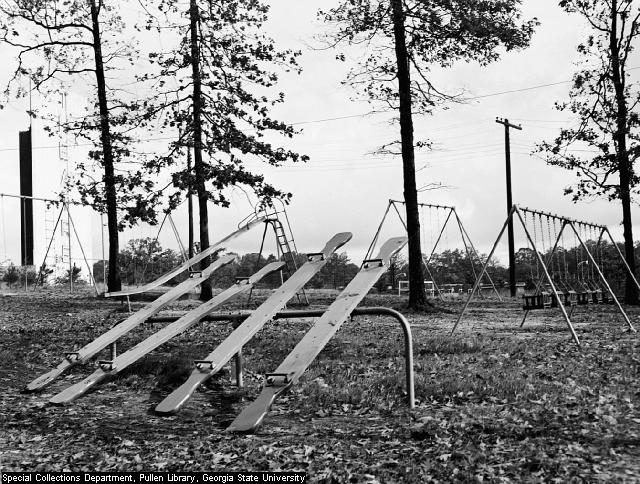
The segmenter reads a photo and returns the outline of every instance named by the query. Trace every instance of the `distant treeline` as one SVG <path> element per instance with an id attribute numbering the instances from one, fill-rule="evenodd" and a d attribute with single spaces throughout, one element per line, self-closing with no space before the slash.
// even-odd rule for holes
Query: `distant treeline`
<path id="1" fill-rule="evenodd" d="M 184 261 L 178 252 L 168 249 L 163 249 L 158 241 L 152 238 L 130 240 L 121 252 L 119 257 L 122 280 L 123 284 L 133 286 L 148 283 L 177 267 Z M 333 254 L 322 269 L 309 283 L 309 287 L 318 288 L 339 288 L 345 286 L 353 277 L 360 267 L 349 261 L 347 254 Z M 211 278 L 213 287 L 227 287 L 235 282 L 236 278 L 249 276 L 265 265 L 278 259 L 273 255 L 261 256 L 255 252 L 239 256 L 236 261 L 219 269 Z M 260 285 L 264 287 L 277 287 L 288 274 L 283 270 L 283 274 L 275 273 L 263 279 Z M 103 282 L 104 277 L 103 261 L 98 261 L 92 266 L 96 282 Z M 296 263 L 298 267 L 306 262 L 306 256 L 302 254 L 296 254 Z M 186 273 L 173 279 L 169 284 L 177 284 L 189 276 Z"/>
<path id="2" fill-rule="evenodd" d="M 181 264 L 183 259 L 180 254 L 170 249 L 164 249 L 154 238 L 132 239 L 120 253 L 122 281 L 128 285 L 139 285 L 152 281 Z M 471 258 L 465 250 L 453 249 L 434 254 L 429 262 L 430 274 L 425 272 L 425 280 L 434 279 L 438 285 L 449 284 L 461 284 L 464 290 L 472 286 L 482 267 L 486 254 Z M 581 280 L 598 281 L 598 275 L 595 266 L 589 262 L 587 254 L 583 248 L 575 246 L 571 248 L 558 247 L 552 258 L 550 249 L 540 254 L 554 280 L 567 285 L 579 285 Z M 346 253 L 332 255 L 322 270 L 311 280 L 309 287 L 337 289 L 344 287 L 353 277 L 360 267 L 350 261 Z M 604 240 L 596 249 L 596 241 L 587 241 L 586 244 L 596 262 L 615 291 L 623 289 L 625 277 L 624 265 L 615 247 Z M 272 255 L 258 257 L 257 252 L 239 256 L 236 261 L 216 271 L 211 279 L 213 287 L 227 287 L 235 282 L 236 277 L 249 276 L 268 263 L 276 261 L 276 257 Z M 519 248 L 516 253 L 516 280 L 530 287 L 544 274 L 532 248 Z M 396 256 L 391 262 L 389 269 L 377 284 L 379 290 L 397 287 L 398 281 L 407 279 L 408 263 L 404 257 Z M 487 272 L 497 287 L 506 287 L 508 283 L 508 268 L 496 259 L 491 259 Z M 281 282 L 281 277 L 287 278 L 286 272 L 281 276 L 278 272 L 262 280 L 263 287 L 277 287 Z M 103 282 L 103 267 L 101 261 L 94 264 L 94 276 L 97 282 Z M 296 254 L 298 268 L 306 259 L 303 254 Z M 171 281 L 175 285 L 189 275 L 185 274 Z M 640 256 L 640 242 L 636 246 L 636 257 Z"/>

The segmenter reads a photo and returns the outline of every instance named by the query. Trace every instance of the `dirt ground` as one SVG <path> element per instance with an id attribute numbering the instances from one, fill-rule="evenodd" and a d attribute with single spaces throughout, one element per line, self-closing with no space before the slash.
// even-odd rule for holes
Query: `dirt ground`
<path id="1" fill-rule="evenodd" d="M 50 397 L 93 371 L 94 362 L 70 370 L 39 394 L 22 394 L 23 386 L 58 363 L 64 351 L 83 346 L 125 316 L 126 306 L 114 301 L 50 292 L 0 296 L 0 469 L 6 471 L 139 471 L 221 471 L 300 470 L 313 482 L 640 482 L 640 345 L 638 335 L 630 331 L 613 306 L 577 307 L 572 318 L 583 349 L 576 347 L 558 310 L 531 312 L 523 328 L 519 328 L 523 313 L 517 302 L 474 301 L 456 334 L 449 335 L 463 301 L 437 302 L 438 308 L 427 314 L 405 313 L 413 328 L 417 408 L 409 412 L 406 402 L 402 332 L 394 320 L 381 317 L 359 317 L 346 323 L 293 390 L 277 401 L 256 434 L 240 435 L 224 432 L 231 421 L 259 392 L 263 373 L 275 370 L 313 321 L 285 320 L 270 322 L 245 348 L 245 389 L 236 389 L 228 369 L 197 393 L 181 412 L 168 418 L 155 415 L 151 409 L 190 374 L 193 359 L 203 358 L 231 329 L 228 324 L 205 323 L 168 343 L 79 400 L 62 407 L 47 405 Z M 120 352 L 160 328 L 161 324 L 145 324 L 123 339 Z M 395 296 L 370 295 L 362 306 L 387 305 L 401 310 L 404 302 Z M 629 308 L 630 320 L 640 329 L 640 309 Z M 179 311 L 195 305 L 195 301 L 180 301 L 169 310 Z M 317 307 L 331 300 L 328 294 L 312 301 Z"/>

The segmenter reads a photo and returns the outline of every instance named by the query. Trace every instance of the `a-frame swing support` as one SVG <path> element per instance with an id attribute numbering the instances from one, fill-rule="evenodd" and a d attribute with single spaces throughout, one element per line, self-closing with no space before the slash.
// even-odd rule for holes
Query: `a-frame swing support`
<path id="1" fill-rule="evenodd" d="M 535 214 L 551 217 L 562 220 L 562 225 L 554 243 L 554 245 L 547 257 L 547 263 L 542 265 L 545 267 L 552 261 L 564 231 L 567 226 L 571 227 L 580 245 L 586 253 L 590 263 L 596 270 L 601 281 L 631 331 L 636 332 L 634 327 L 616 296 L 610 286 L 597 262 L 594 258 L 586 244 L 582 239 L 575 225 L 584 226 L 599 229 L 600 233 L 596 245 L 597 250 L 605 233 L 608 235 L 627 271 L 640 291 L 640 286 L 635 276 L 629 267 L 607 227 L 586 222 L 563 218 L 556 215 L 524 209 Z M 535 283 L 538 289 L 541 287 L 542 281 L 540 280 Z M 520 326 L 523 326 L 528 312 L 527 310 Z M 572 306 L 571 312 L 574 310 Z"/>
<path id="2" fill-rule="evenodd" d="M 607 281 L 604 275 L 576 229 L 572 222 L 569 223 L 582 247 L 583 247 L 590 262 L 596 270 L 603 284 L 625 320 L 631 331 L 636 332 L 635 329 Z M 635 277 L 626 263 L 626 261 L 624 261 L 626 268 L 631 275 L 640 291 L 640 287 Z M 613 245 L 617 246 L 614 241 Z M 625 260 L 623 256 L 621 260 Z"/>
<path id="3" fill-rule="evenodd" d="M 640 289 L 637 279 L 630 269 L 607 227 L 579 221 L 542 212 L 530 210 L 513 205 L 481 271 L 480 276 L 475 283 L 478 286 L 480 279 L 487 269 L 488 264 L 505 232 L 510 221 L 517 215 L 527 238 L 532 247 L 538 262 L 541 266 L 543 271 L 543 279 L 548 283 L 562 313 L 574 341 L 580 347 L 580 342 L 561 298 L 542 258 L 522 216 L 521 210 L 539 215 L 550 216 L 563 221 L 562 227 L 557 236 L 552 250 L 548 257 L 547 263 L 556 251 L 560 238 L 566 226 L 570 226 L 581 246 L 585 251 L 590 262 L 596 269 L 601 280 L 631 331 L 636 331 L 592 255 L 590 251 L 580 236 L 574 225 L 576 223 L 600 229 L 602 232 L 598 244 L 603 234 L 607 233 L 618 253 L 628 273 Z M 451 332 L 453 334 L 461 321 L 475 293 L 477 286 L 473 288 Z"/>
<path id="4" fill-rule="evenodd" d="M 82 254 L 85 263 L 96 293 L 98 293 L 97 287 L 93 277 L 93 273 L 86 257 L 82 243 L 78 235 L 68 206 L 75 203 L 65 200 L 56 200 L 31 196 L 0 193 L 0 197 L 4 202 L 4 197 L 15 198 L 20 199 L 22 204 L 26 200 L 37 201 L 41 201 L 49 204 L 62 205 L 59 213 L 58 218 L 52 233 L 54 234 L 61 221 L 63 215 L 66 209 L 67 216 L 70 226 L 72 227 Z M 53 243 L 53 235 L 48 244 L 47 249 L 43 261 L 40 267 L 34 286 L 37 286 L 38 282 L 42 276 L 43 267 L 46 263 L 46 259 Z M 70 281 L 72 281 L 71 273 L 72 267 L 70 265 Z M 67 237 L 71 238 L 70 229 Z M 68 255 L 71 262 L 71 254 Z"/>
<path id="5" fill-rule="evenodd" d="M 453 216 L 458 227 L 465 250 L 466 254 L 469 259 L 474 278 L 477 283 L 474 287 L 473 291 L 477 290 L 482 280 L 483 274 L 478 275 L 474 265 L 475 260 L 482 261 L 458 214 L 455 207 L 450 206 L 419 203 L 419 207 L 424 208 L 447 210 L 447 215 L 445 221 L 439 231 L 436 241 L 428 257 L 422 256 L 423 265 L 434 286 L 434 290 L 443 301 L 443 295 L 430 269 L 430 262 L 434 255 L 449 222 Z M 392 206 L 396 213 L 406 232 L 407 229 L 406 223 L 397 207 L 397 203 L 403 205 L 405 202 L 391 199 L 388 203 L 387 207 L 373 239 L 367 251 L 367 257 L 370 257 L 376 245 L 382 229 Z M 484 274 L 487 278 L 494 292 L 500 301 L 503 300 L 489 274 L 486 271 Z"/>
<path id="6" fill-rule="evenodd" d="M 161 223 L 160 223 L 154 239 L 155 242 L 158 242 L 165 224 L 168 221 L 175 238 L 178 245 L 181 258 L 183 263 L 188 262 L 187 250 L 185 248 L 170 211 L 166 211 Z M 146 275 L 147 269 L 151 261 L 147 260 L 144 265 L 138 286 L 139 288 Z M 130 313 L 131 311 L 130 299 L 127 295 L 127 301 L 129 308 Z M 103 280 L 106 281 L 106 276 Z"/>
<path id="7" fill-rule="evenodd" d="M 60 212 L 53 230 L 54 235 L 61 221 L 64 212 L 66 211 L 68 220 L 77 241 L 91 281 L 97 296 L 99 293 L 95 280 L 93 276 L 93 272 L 87 259 L 80 238 L 78 234 L 69 208 L 69 204 L 65 201 L 60 202 L 61 204 Z M 43 283 L 43 272 L 46 265 L 46 261 L 54 239 L 53 235 L 50 240 L 41 265 L 40 266 L 34 287 L 40 282 Z M 72 273 L 71 254 L 69 250 L 70 268 L 69 273 L 70 287 L 72 287 L 73 274 Z M 58 203 L 54 201 L 49 201 L 52 203 Z M 69 240 L 70 238 L 70 230 L 69 232 Z"/>

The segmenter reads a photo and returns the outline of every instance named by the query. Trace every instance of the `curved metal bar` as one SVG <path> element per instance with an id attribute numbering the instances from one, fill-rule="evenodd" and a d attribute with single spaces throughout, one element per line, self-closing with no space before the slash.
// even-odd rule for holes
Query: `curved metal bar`
<path id="1" fill-rule="evenodd" d="M 413 350 L 412 335 L 410 325 L 408 321 L 403 314 L 390 308 L 380 307 L 371 307 L 367 308 L 357 308 L 353 311 L 351 316 L 358 315 L 381 315 L 393 317 L 400 323 L 403 332 L 405 345 L 405 368 L 407 395 L 409 407 L 411 409 L 415 408 L 414 364 L 413 361 Z"/>
<path id="2" fill-rule="evenodd" d="M 400 324 L 403 332 L 405 348 L 405 368 L 407 397 L 410 410 L 415 408 L 415 385 L 412 334 L 409 322 L 404 315 L 397 311 L 390 308 L 382 307 L 367 307 L 363 308 L 356 308 L 349 317 L 369 315 L 387 316 L 395 318 Z M 201 319 L 201 321 L 211 322 L 230 321 L 241 321 L 253 314 L 247 310 L 242 312 L 226 313 L 213 313 L 208 315 Z M 325 310 L 287 310 L 276 313 L 273 319 L 292 319 L 310 317 L 320 317 L 324 314 Z M 172 322 L 177 320 L 180 316 L 155 316 L 146 320 L 147 323 L 155 323 Z M 236 377 L 240 383 L 242 380 L 241 369 L 240 373 L 236 372 Z M 242 368 L 242 362 L 237 360 L 237 368 Z"/>

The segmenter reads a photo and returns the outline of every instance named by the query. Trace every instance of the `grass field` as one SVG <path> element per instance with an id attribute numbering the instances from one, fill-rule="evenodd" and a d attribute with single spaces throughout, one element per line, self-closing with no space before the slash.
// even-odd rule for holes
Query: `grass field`
<path id="1" fill-rule="evenodd" d="M 3 470 L 190 471 L 304 470 L 312 482 L 640 482 L 640 339 L 626 327 L 612 306 L 578 307 L 572 318 L 584 348 L 576 348 L 558 311 L 532 312 L 523 328 L 518 328 L 523 314 L 516 302 L 475 301 L 456 335 L 449 334 L 463 301 L 448 301 L 429 314 L 405 313 L 413 327 L 417 408 L 409 412 L 406 403 L 402 331 L 393 319 L 363 316 L 346 323 L 291 392 L 278 400 L 256 435 L 237 435 L 223 432 L 230 422 L 259 392 L 263 373 L 274 370 L 310 326 L 312 320 L 282 320 L 269 323 L 245 348 L 245 388 L 238 391 L 228 370 L 211 381 L 179 414 L 167 418 L 154 415 L 150 410 L 189 374 L 193 360 L 205 356 L 232 328 L 225 324 L 203 324 L 165 345 L 84 397 L 65 407 L 47 406 L 48 398 L 93 371 L 93 363 L 76 368 L 39 394 L 21 394 L 23 386 L 58 363 L 62 352 L 86 344 L 122 318 L 127 307 L 113 301 L 45 292 L 0 297 L 0 465 Z M 146 324 L 120 342 L 120 352 L 162 326 Z M 402 310 L 403 301 L 393 296 L 369 295 L 362 306 L 386 305 Z M 313 308 L 330 302 L 332 294 L 313 294 Z M 176 312 L 195 305 L 195 301 L 180 301 L 169 309 Z M 630 308 L 630 318 L 640 329 L 640 309 Z"/>

